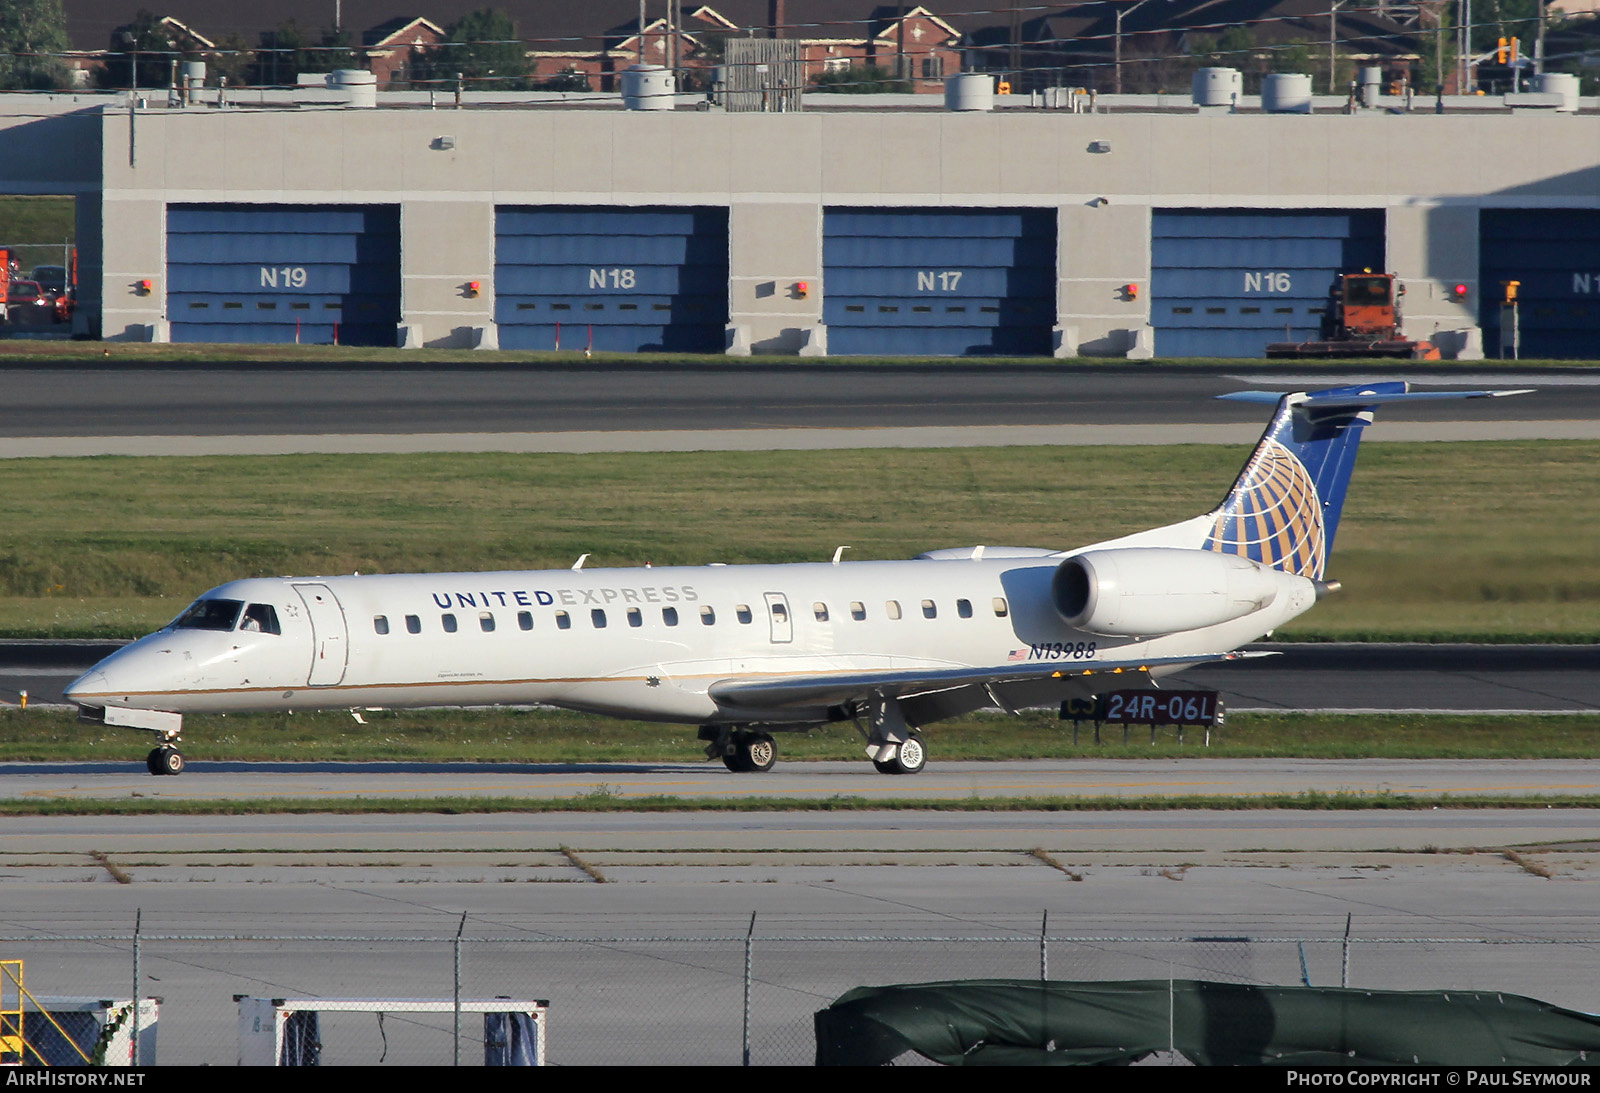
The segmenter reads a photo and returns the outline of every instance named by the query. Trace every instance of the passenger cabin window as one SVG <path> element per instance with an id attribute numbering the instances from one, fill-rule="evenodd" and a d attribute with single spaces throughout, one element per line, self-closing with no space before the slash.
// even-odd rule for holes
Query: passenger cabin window
<path id="1" fill-rule="evenodd" d="M 380 635 L 387 635 L 389 632 L 389 623 L 385 615 L 376 615 L 373 620 L 375 632 Z"/>
<path id="2" fill-rule="evenodd" d="M 238 628 L 242 631 L 250 631 L 278 635 L 281 631 L 275 609 L 269 604 L 249 604 L 245 609 Z M 385 619 L 385 629 L 379 633 L 387 633 L 387 625 Z"/>
<path id="3" fill-rule="evenodd" d="M 483 632 L 493 632 L 495 629 L 495 620 L 493 614 L 487 611 L 484 611 L 479 614 L 480 627 Z"/>
<path id="4" fill-rule="evenodd" d="M 750 624 L 753 620 L 753 616 L 750 607 L 744 604 L 736 605 L 736 616 L 739 623 L 744 624 Z"/>
<path id="5" fill-rule="evenodd" d="M 936 618 L 937 610 L 933 601 L 924 599 L 921 603 L 922 612 L 925 618 L 930 619 Z"/>
<path id="6" fill-rule="evenodd" d="M 827 605 L 819 601 L 813 603 L 813 610 L 815 618 L 819 622 L 827 622 L 829 618 L 829 613 Z"/>
<path id="7" fill-rule="evenodd" d="M 700 608 L 700 616 L 702 624 L 708 626 L 714 625 L 715 621 L 715 613 L 712 607 L 705 605 Z"/>
<path id="8" fill-rule="evenodd" d="M 420 617 L 416 615 L 406 615 L 405 621 L 407 632 L 411 634 L 420 634 L 421 628 Z"/>
<path id="9" fill-rule="evenodd" d="M 850 608 L 852 618 L 857 621 L 862 621 L 866 619 L 866 610 L 863 603 L 859 601 L 853 601 Z"/>
<path id="10" fill-rule="evenodd" d="M 455 633 L 458 628 L 457 620 L 455 615 L 450 613 L 441 614 L 441 621 L 444 631 L 448 633 Z"/>
<path id="11" fill-rule="evenodd" d="M 971 601 L 963 598 L 956 601 L 958 616 L 965 619 L 973 617 L 973 611 Z"/>
<path id="12" fill-rule="evenodd" d="M 897 620 L 901 618 L 901 606 L 898 600 L 888 600 L 885 605 L 887 617 L 893 620 Z"/>
<path id="13" fill-rule="evenodd" d="M 555 617 L 558 629 L 565 630 L 570 629 L 572 625 L 570 615 L 564 611 L 557 611 Z"/>
<path id="14" fill-rule="evenodd" d="M 992 600 L 994 613 L 998 617 L 1006 617 L 1009 611 L 1007 602 L 1004 597 L 996 597 Z"/>
<path id="15" fill-rule="evenodd" d="M 225 631 L 233 630 L 243 607 L 243 601 L 222 599 L 196 601 L 173 622 L 172 627 Z"/>
<path id="16" fill-rule="evenodd" d="M 533 618 L 531 612 L 527 611 L 520 611 L 517 615 L 518 624 L 520 629 L 524 631 L 531 631 L 533 628 Z"/>
<path id="17" fill-rule="evenodd" d="M 662 618 L 665 625 L 669 627 L 673 627 L 677 626 L 679 621 L 677 609 L 673 607 L 665 607 L 662 611 Z"/>
<path id="18" fill-rule="evenodd" d="M 627 616 L 628 626 L 636 628 L 642 626 L 642 613 L 640 609 L 636 608 L 629 608 L 627 612 Z"/>
<path id="19" fill-rule="evenodd" d="M 598 609 L 591 609 L 591 621 L 594 628 L 599 629 L 607 627 L 607 620 L 605 610 L 596 608 Z"/>

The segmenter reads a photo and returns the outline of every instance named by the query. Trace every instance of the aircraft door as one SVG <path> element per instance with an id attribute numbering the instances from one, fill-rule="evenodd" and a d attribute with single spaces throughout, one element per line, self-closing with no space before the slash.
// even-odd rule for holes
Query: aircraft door
<path id="1" fill-rule="evenodd" d="M 775 644 L 793 643 L 793 622 L 786 595 L 781 593 L 769 592 L 764 594 L 768 609 L 771 629 L 771 642 Z"/>
<path id="2" fill-rule="evenodd" d="M 347 667 L 348 640 L 346 620 L 341 606 L 329 587 L 323 584 L 309 583 L 293 585 L 307 608 L 313 631 L 313 657 L 307 682 L 309 686 L 330 686 L 339 684 L 343 678 Z"/>

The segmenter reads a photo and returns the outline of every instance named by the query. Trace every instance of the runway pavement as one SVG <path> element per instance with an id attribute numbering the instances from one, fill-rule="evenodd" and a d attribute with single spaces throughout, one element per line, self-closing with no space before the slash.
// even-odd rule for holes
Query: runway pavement
<path id="1" fill-rule="evenodd" d="M 925 773 L 912 777 L 878 775 L 867 762 L 783 762 L 765 775 L 735 775 L 718 763 L 604 764 L 249 763 L 193 761 L 183 776 L 152 778 L 139 762 L 0 763 L 0 799 L 38 801 L 128 800 L 188 802 L 287 799 L 341 804 L 365 799 L 510 798 L 546 801 L 602 798 L 620 803 L 658 797 L 733 802 L 773 797 L 815 802 L 849 799 L 872 801 L 959 801 L 972 798 L 1062 798 L 1067 799 L 1213 797 L 1246 802 L 1263 796 L 1313 793 L 1361 796 L 1494 797 L 1593 796 L 1600 804 L 1600 760 L 1328 760 L 1230 759 L 937 762 L 938 732 L 929 730 L 931 760 Z M 1190 741 L 1201 753 L 1197 732 L 1191 730 Z"/>
<path id="2" fill-rule="evenodd" d="M 196 365 L 57 368 L 3 363 L 9 411 L 0 425 L 0 456 L 271 454 L 303 452 L 743 450 L 1039 444 L 1248 443 L 1260 434 L 1262 407 L 1214 400 L 1216 395 L 1251 387 L 1287 390 L 1369 380 L 1375 372 L 1251 365 L 1187 368 L 1155 366 L 911 365 L 860 366 L 783 361 L 676 368 L 627 366 L 406 366 L 329 367 Z M 1600 370 L 1417 366 L 1382 369 L 1383 378 L 1408 378 L 1425 387 L 1538 388 L 1511 402 L 1461 403 L 1445 408 L 1387 408 L 1372 440 L 1600 438 Z"/>

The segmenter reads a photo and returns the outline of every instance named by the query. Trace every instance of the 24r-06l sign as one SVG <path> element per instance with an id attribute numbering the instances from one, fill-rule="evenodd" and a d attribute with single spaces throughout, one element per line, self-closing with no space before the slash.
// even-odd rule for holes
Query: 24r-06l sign
<path id="1" fill-rule="evenodd" d="M 1216 691 L 1162 691 L 1141 689 L 1108 692 L 1100 696 L 1097 720 L 1112 723 L 1162 725 L 1195 725 L 1214 726 L 1219 723 L 1221 706 Z"/>

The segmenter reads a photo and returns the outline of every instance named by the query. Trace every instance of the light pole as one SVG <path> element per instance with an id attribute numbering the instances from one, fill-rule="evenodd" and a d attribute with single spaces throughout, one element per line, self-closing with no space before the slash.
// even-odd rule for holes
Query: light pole
<path id="1" fill-rule="evenodd" d="M 1336 76 L 1337 11 L 1347 0 L 1335 0 L 1330 11 L 1329 54 L 1329 81 L 1328 94 L 1333 95 L 1338 93 Z"/>
<path id="2" fill-rule="evenodd" d="M 1121 94 L 1123 89 L 1121 64 L 1122 44 L 1122 26 L 1124 18 L 1151 0 L 1138 0 L 1130 6 L 1118 9 L 1115 14 L 1114 59 L 1114 92 Z"/>

